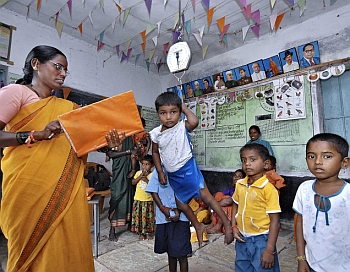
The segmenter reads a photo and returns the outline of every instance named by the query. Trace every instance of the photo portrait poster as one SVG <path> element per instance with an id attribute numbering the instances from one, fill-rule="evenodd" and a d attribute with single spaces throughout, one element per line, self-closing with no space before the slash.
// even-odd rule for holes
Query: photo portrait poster
<path id="1" fill-rule="evenodd" d="M 266 79 L 266 77 L 265 68 L 262 60 L 258 60 L 249 64 L 248 65 L 248 66 L 253 83 L 254 82 L 264 79 Z"/>
<path id="2" fill-rule="evenodd" d="M 263 63 L 265 70 L 267 78 L 270 78 L 283 73 L 283 72 L 280 60 L 278 55 L 275 55 L 263 60 Z"/>
<path id="3" fill-rule="evenodd" d="M 229 88 L 237 87 L 238 85 L 236 74 L 233 68 L 232 70 L 228 70 L 224 72 L 223 73 L 225 85 L 226 89 L 231 89 Z"/>
<path id="4" fill-rule="evenodd" d="M 300 62 L 300 68 L 305 68 L 311 66 L 317 65 L 321 63 L 320 58 L 320 54 L 317 40 L 313 42 L 307 43 L 303 45 L 298 46 L 298 51 Z"/>
<path id="5" fill-rule="evenodd" d="M 287 73 L 292 71 L 300 69 L 298 56 L 297 53 L 296 48 L 291 48 L 289 49 L 288 49 L 279 53 L 280 61 L 281 59 L 282 65 L 283 73 Z"/>
<path id="6" fill-rule="evenodd" d="M 247 65 L 243 65 L 243 66 L 238 67 L 234 69 L 236 74 L 237 80 L 237 82 L 239 86 L 251 83 L 252 82 L 252 78 L 250 77 L 250 73 L 249 69 Z"/>

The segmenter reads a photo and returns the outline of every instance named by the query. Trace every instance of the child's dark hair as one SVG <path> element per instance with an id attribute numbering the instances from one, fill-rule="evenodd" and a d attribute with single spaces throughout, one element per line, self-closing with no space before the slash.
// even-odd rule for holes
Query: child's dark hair
<path id="1" fill-rule="evenodd" d="M 243 146 L 240 150 L 240 156 L 241 156 L 243 151 L 248 150 L 256 150 L 259 156 L 265 161 L 270 159 L 270 157 L 268 149 L 264 146 L 260 144 L 253 143 L 251 144 L 247 144 Z"/>
<path id="2" fill-rule="evenodd" d="M 239 172 L 242 174 L 242 178 L 245 178 L 246 177 L 246 173 L 241 169 L 237 169 L 234 173 Z"/>
<path id="3" fill-rule="evenodd" d="M 255 129 L 259 134 L 260 136 L 261 134 L 260 128 L 256 125 L 252 125 L 252 127 L 251 125 L 248 131 L 250 132 L 251 129 Z"/>
<path id="4" fill-rule="evenodd" d="M 269 159 L 271 163 L 271 165 L 275 167 L 276 165 L 276 158 L 275 157 L 270 155 Z"/>
<path id="5" fill-rule="evenodd" d="M 152 155 L 147 154 L 147 155 L 144 156 L 142 160 L 143 161 L 147 161 L 151 163 L 152 164 L 154 164 Z"/>
<path id="6" fill-rule="evenodd" d="M 155 101 L 156 112 L 157 111 L 158 113 L 159 107 L 163 106 L 176 105 L 180 110 L 181 113 L 182 109 L 182 104 L 181 100 L 178 95 L 172 92 L 165 92 L 161 94 L 160 94 Z"/>
<path id="7" fill-rule="evenodd" d="M 312 138 L 311 137 L 308 141 L 306 145 L 306 153 L 310 143 L 312 143 L 318 141 L 324 141 L 329 143 L 332 144 L 341 155 L 341 159 L 343 159 L 348 156 L 349 146 L 348 142 L 342 137 L 338 135 L 330 133 L 322 133 L 314 135 Z"/>

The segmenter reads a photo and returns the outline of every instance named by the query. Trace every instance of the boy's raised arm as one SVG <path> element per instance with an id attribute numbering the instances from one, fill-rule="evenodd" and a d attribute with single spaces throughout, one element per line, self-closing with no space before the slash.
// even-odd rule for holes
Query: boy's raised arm
<path id="1" fill-rule="evenodd" d="M 190 110 L 188 108 L 185 104 L 186 103 L 182 103 L 182 110 L 185 115 L 186 115 L 187 119 L 185 124 L 188 131 L 190 132 L 198 126 L 199 121 L 196 115 Z"/>

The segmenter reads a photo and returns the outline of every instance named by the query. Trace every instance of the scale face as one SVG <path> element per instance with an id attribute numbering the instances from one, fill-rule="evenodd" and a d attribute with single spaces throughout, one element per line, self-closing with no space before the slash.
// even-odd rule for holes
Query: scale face
<path id="1" fill-rule="evenodd" d="M 191 52 L 187 42 L 180 42 L 173 44 L 170 48 L 167 57 L 167 64 L 169 69 L 171 73 L 179 72 L 188 69 L 190 63 L 191 57 Z"/>

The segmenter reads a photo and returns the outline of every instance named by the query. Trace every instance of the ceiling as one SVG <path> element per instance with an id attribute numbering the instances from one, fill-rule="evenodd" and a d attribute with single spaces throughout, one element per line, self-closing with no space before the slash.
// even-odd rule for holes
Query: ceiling
<path id="1" fill-rule="evenodd" d="M 62 32 L 97 46 L 100 39 L 105 45 L 100 49 L 110 53 L 110 57 L 106 58 L 105 61 L 121 62 L 123 54 L 127 54 L 128 49 L 132 48 L 128 59 L 123 61 L 135 65 L 141 66 L 148 70 L 147 61 L 149 61 L 149 71 L 163 75 L 170 74 L 166 65 L 160 65 L 160 59 L 163 64 L 166 58 L 164 51 L 164 44 L 172 45 L 172 31 L 177 21 L 179 9 L 179 1 L 184 15 L 184 21 L 191 26 L 190 35 L 184 30 L 183 40 L 188 42 L 192 52 L 191 64 L 196 64 L 203 61 L 203 50 L 208 46 L 204 59 L 208 59 L 216 56 L 243 45 L 248 42 L 253 42 L 259 38 L 250 27 L 243 42 L 243 30 L 248 26 L 258 25 L 256 20 L 248 18 L 242 11 L 243 3 L 251 4 L 251 12 L 260 10 L 259 36 L 271 33 L 270 16 L 275 15 L 285 14 L 279 28 L 286 28 L 292 25 L 300 23 L 310 18 L 348 4 L 347 0 L 338 0 L 331 6 L 331 0 L 277 0 L 273 8 L 269 0 L 152 0 L 113 0 L 47 0 L 43 1 L 37 0 L 9 0 L 1 6 L 47 25 L 55 27 L 56 14 L 58 14 L 58 25 L 62 24 Z M 220 40 L 220 32 L 217 22 L 221 17 L 225 18 L 225 25 L 230 24 L 226 37 Z M 144 54 L 141 45 L 143 41 L 141 32 L 152 26 L 156 28 L 146 35 L 146 45 Z M 208 28 L 207 4 L 210 10 L 214 7 L 211 24 Z M 203 27 L 202 47 L 192 33 L 199 34 Z M 305 9 L 303 13 L 297 3 L 306 1 Z M 79 29 L 78 25 L 82 25 L 82 34 Z M 37 2 L 41 3 L 37 12 Z M 69 3 L 71 3 L 71 16 L 69 10 Z M 151 7 L 149 13 L 146 3 Z M 119 45 L 119 56 L 116 49 Z"/>

